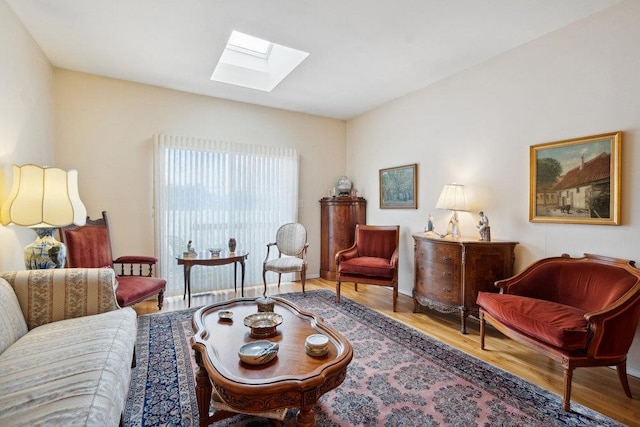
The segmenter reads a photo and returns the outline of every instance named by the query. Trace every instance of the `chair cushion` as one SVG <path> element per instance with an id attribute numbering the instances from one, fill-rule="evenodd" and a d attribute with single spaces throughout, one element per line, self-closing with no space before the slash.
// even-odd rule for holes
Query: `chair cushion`
<path id="1" fill-rule="evenodd" d="M 275 258 L 265 263 L 264 268 L 265 270 L 280 273 L 297 272 L 301 271 L 305 262 L 301 258 L 293 257 L 282 257 L 280 258 Z"/>
<path id="2" fill-rule="evenodd" d="M 166 287 L 166 280 L 153 277 L 139 276 L 117 276 L 118 288 L 117 286 L 116 294 L 117 300 L 120 307 L 126 307 L 141 301 L 158 293 Z"/>
<path id="3" fill-rule="evenodd" d="M 27 325 L 14 291 L 11 285 L 4 279 L 0 277 L 0 355 L 10 346 L 28 332 Z"/>
<path id="4" fill-rule="evenodd" d="M 477 304 L 485 311 L 502 323 L 520 332 L 551 345 L 564 350 L 574 350 L 586 348 L 588 335 L 587 322 L 584 317 L 586 312 L 577 308 L 553 302 L 532 298 L 514 295 L 479 292 L 477 300 Z"/>
<path id="5" fill-rule="evenodd" d="M 349 275 L 360 275 L 393 278 L 395 271 L 389 259 L 362 256 L 364 257 L 353 258 L 348 260 L 341 261 L 339 265 L 339 273 Z"/>

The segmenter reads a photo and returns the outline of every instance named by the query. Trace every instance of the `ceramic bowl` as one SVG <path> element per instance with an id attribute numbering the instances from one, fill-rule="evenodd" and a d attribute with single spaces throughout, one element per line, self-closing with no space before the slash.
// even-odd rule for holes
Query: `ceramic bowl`
<path id="1" fill-rule="evenodd" d="M 245 317 L 244 321 L 244 325 L 251 328 L 251 336 L 258 338 L 270 337 L 275 335 L 277 326 L 281 324 L 284 318 L 279 314 L 272 312 L 259 312 Z"/>
<path id="2" fill-rule="evenodd" d="M 323 356 L 327 354 L 329 348 L 328 344 L 329 340 L 327 336 L 322 334 L 315 334 L 308 336 L 305 342 L 305 352 L 311 356 Z"/>
<path id="3" fill-rule="evenodd" d="M 279 349 L 279 344 L 270 341 L 265 340 L 261 341 L 257 341 L 246 344 L 241 347 L 238 352 L 239 358 L 244 362 L 253 365 L 258 365 L 268 363 L 276 357 Z"/>
<path id="4" fill-rule="evenodd" d="M 216 248 L 209 248 L 208 250 L 210 253 L 212 257 L 216 257 L 220 256 L 220 254 L 222 250 L 222 248 L 218 247 L 214 247 Z"/>
<path id="5" fill-rule="evenodd" d="M 219 314 L 218 315 L 220 319 L 220 320 L 227 321 L 232 321 L 233 317 L 233 312 L 231 311 L 221 311 L 217 313 Z"/>

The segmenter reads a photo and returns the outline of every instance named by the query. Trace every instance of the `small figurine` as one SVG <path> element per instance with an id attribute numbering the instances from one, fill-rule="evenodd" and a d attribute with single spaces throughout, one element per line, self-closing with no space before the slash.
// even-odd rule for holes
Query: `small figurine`
<path id="1" fill-rule="evenodd" d="M 426 230 L 427 233 L 433 233 L 434 231 L 433 215 L 432 217 L 431 213 L 428 218 L 428 220 Z"/>
<path id="2" fill-rule="evenodd" d="M 489 220 L 487 216 L 485 215 L 483 211 L 479 211 L 480 218 L 479 223 L 477 227 L 480 234 L 480 239 L 483 241 L 490 241 L 490 233 Z"/>
<path id="3" fill-rule="evenodd" d="M 447 234 L 452 236 L 454 238 L 458 238 L 460 235 L 460 231 L 458 218 L 458 214 L 455 210 L 449 222 L 447 230 Z"/>
<path id="4" fill-rule="evenodd" d="M 189 240 L 187 246 L 187 250 L 189 254 L 195 254 L 196 252 L 196 251 L 192 244 L 192 240 Z"/>

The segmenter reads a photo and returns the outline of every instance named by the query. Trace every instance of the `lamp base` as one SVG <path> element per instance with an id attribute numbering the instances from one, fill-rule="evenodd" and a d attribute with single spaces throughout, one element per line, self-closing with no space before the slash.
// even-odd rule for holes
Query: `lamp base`
<path id="1" fill-rule="evenodd" d="M 53 236 L 55 232 L 56 228 L 34 228 L 38 238 L 32 243 L 25 247 L 24 254 L 25 267 L 30 270 L 39 269 L 47 269 L 60 268 L 64 267 L 66 259 L 66 246 L 62 243 L 57 241 Z"/>
<path id="2" fill-rule="evenodd" d="M 450 237 L 454 238 L 457 238 L 461 236 L 461 234 L 459 224 L 458 215 L 456 211 L 453 211 L 452 216 L 449 222 L 447 229 L 447 234 L 452 236 Z"/>

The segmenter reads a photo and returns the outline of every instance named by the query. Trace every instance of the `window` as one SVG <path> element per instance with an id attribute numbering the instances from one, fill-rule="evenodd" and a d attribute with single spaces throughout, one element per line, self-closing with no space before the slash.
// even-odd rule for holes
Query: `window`
<path id="1" fill-rule="evenodd" d="M 249 256 L 246 263 L 245 286 L 262 285 L 261 264 L 266 251 L 266 243 L 273 241 L 278 227 L 284 223 L 297 221 L 298 177 L 298 156 L 296 150 L 278 147 L 254 146 L 167 135 L 156 135 L 155 140 L 155 219 L 156 250 L 159 259 L 158 274 L 167 279 L 167 295 L 181 295 L 184 289 L 182 266 L 177 265 L 175 257 L 185 251 L 190 239 L 198 253 L 213 247 L 227 248 L 228 238 L 235 237 L 239 250 L 249 251 Z M 212 267 L 195 266 L 191 272 L 192 293 L 229 288 L 233 286 L 233 265 Z"/>
<path id="2" fill-rule="evenodd" d="M 258 90 L 270 92 L 307 57 L 309 53 L 278 44 L 236 31 L 233 31 L 220 57 L 212 75 L 211 80 Z"/>

